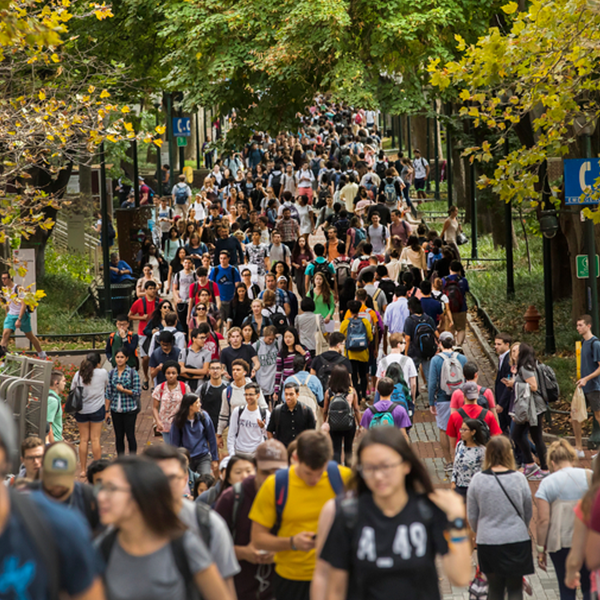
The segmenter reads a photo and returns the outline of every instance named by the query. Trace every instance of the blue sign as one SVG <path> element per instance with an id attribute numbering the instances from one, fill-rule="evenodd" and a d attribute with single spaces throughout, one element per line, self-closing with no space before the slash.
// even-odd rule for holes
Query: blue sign
<path id="1" fill-rule="evenodd" d="M 190 118 L 173 118 L 173 135 L 178 137 L 185 136 L 191 136 L 191 122 Z"/>
<path id="2" fill-rule="evenodd" d="M 592 191 L 596 192 L 600 188 L 596 185 L 596 181 L 600 176 L 600 160 L 596 159 L 564 159 L 564 166 L 565 196 L 565 205 L 597 204 L 598 200 L 591 199 L 589 195 Z"/>

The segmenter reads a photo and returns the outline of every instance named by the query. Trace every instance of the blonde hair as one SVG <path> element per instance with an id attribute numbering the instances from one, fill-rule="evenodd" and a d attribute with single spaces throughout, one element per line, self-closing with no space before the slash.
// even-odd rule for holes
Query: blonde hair
<path id="1" fill-rule="evenodd" d="M 512 447 L 508 438 L 502 435 L 498 435 L 491 438 L 487 445 L 482 468 L 484 471 L 497 466 L 502 466 L 510 470 L 515 470 L 516 468 Z"/>
<path id="2" fill-rule="evenodd" d="M 514 362 L 512 357 L 513 349 L 518 346 L 519 348 L 521 344 L 520 342 L 515 342 L 510 346 L 509 355 L 509 364 L 516 367 L 516 363 Z"/>
<path id="3" fill-rule="evenodd" d="M 573 463 L 577 462 L 577 453 L 571 444 L 564 439 L 560 439 L 553 442 L 548 449 L 547 454 L 548 461 L 552 461 L 554 464 L 558 464 L 562 462 L 566 462 Z"/>

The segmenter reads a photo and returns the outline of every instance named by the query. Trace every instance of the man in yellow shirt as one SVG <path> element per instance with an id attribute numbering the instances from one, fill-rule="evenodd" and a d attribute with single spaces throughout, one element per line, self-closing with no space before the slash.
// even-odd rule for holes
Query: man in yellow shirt
<path id="1" fill-rule="evenodd" d="M 273 586 L 276 600 L 309 600 L 311 582 L 316 563 L 315 542 L 319 516 L 324 504 L 341 492 L 351 476 L 351 470 L 330 460 L 333 454 L 330 437 L 325 433 L 312 430 L 303 432 L 297 439 L 297 464 L 288 469 L 284 469 L 269 477 L 258 492 L 249 515 L 252 522 L 251 544 L 257 549 L 275 553 L 275 575 Z"/>
<path id="2" fill-rule="evenodd" d="M 347 332 L 352 322 L 360 321 L 364 324 L 368 345 L 373 341 L 373 330 L 368 318 L 362 318 L 358 315 L 364 307 L 359 300 L 353 300 L 348 302 L 347 306 L 348 310 L 345 317 L 340 326 L 340 332 L 346 336 L 346 353 L 352 365 L 352 376 L 353 386 L 357 392 L 359 397 L 359 403 L 362 399 L 366 400 L 367 394 L 370 353 L 369 348 L 372 346 L 368 346 L 363 350 L 355 350 L 349 349 L 350 340 Z"/>

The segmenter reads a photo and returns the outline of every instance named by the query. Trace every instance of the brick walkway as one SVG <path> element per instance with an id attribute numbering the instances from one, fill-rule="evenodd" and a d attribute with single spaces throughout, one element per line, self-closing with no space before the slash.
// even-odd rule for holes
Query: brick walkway
<path id="1" fill-rule="evenodd" d="M 424 461 L 429 469 L 435 485 L 448 488 L 450 484 L 449 478 L 444 473 L 441 447 L 438 441 L 438 431 L 435 425 L 435 417 L 428 411 L 424 394 L 422 394 L 417 405 L 411 437 L 419 455 Z M 153 435 L 152 401 L 149 390 L 142 393 L 142 410 L 138 418 L 136 432 L 139 453 L 146 446 L 155 443 L 162 443 L 162 439 Z M 537 568 L 534 575 L 528 576 L 533 590 L 533 600 L 558 600 L 559 596 L 557 582 L 552 565 L 549 561 L 547 574 Z M 469 359 L 477 362 L 480 368 L 479 381 L 482 385 L 493 388 L 495 373 L 493 368 L 469 330 L 464 348 L 465 353 Z M 444 600 L 469 600 L 466 588 L 453 588 L 445 577 L 441 574 L 440 585 Z M 114 440 L 112 428 L 104 425 L 102 435 L 103 456 L 110 459 L 115 456 Z M 590 453 L 586 450 L 586 458 L 582 462 L 582 466 L 591 467 Z M 535 534 L 536 511 L 534 503 L 534 519 L 531 529 Z M 532 494 L 534 494 L 539 484 L 531 483 Z M 582 597 L 579 591 L 578 598 Z M 439 572 L 443 572 L 440 567 Z"/>

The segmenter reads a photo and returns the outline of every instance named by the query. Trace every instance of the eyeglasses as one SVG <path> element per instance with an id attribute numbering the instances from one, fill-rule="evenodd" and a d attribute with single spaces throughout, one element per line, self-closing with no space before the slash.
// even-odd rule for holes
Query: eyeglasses
<path id="1" fill-rule="evenodd" d="M 207 306 L 198 306 L 198 310 L 201 311 L 205 311 L 207 310 L 206 307 Z"/>
<path id="2" fill-rule="evenodd" d="M 106 484 L 102 483 L 95 486 L 96 493 L 104 492 L 108 495 L 111 495 L 117 492 L 123 492 L 128 493 L 131 491 L 130 488 L 117 486 L 110 484 Z"/>
<path id="3" fill-rule="evenodd" d="M 34 455 L 26 456 L 25 455 L 24 460 L 30 461 L 34 461 L 37 460 L 42 461 L 43 457 L 43 454 L 39 454 L 41 455 Z"/>
<path id="4" fill-rule="evenodd" d="M 402 461 L 393 464 L 373 465 L 359 465 L 357 468 L 358 472 L 362 474 L 366 478 L 372 478 L 379 472 L 386 476 L 390 474 L 392 470 L 396 468 L 402 464 Z"/>

